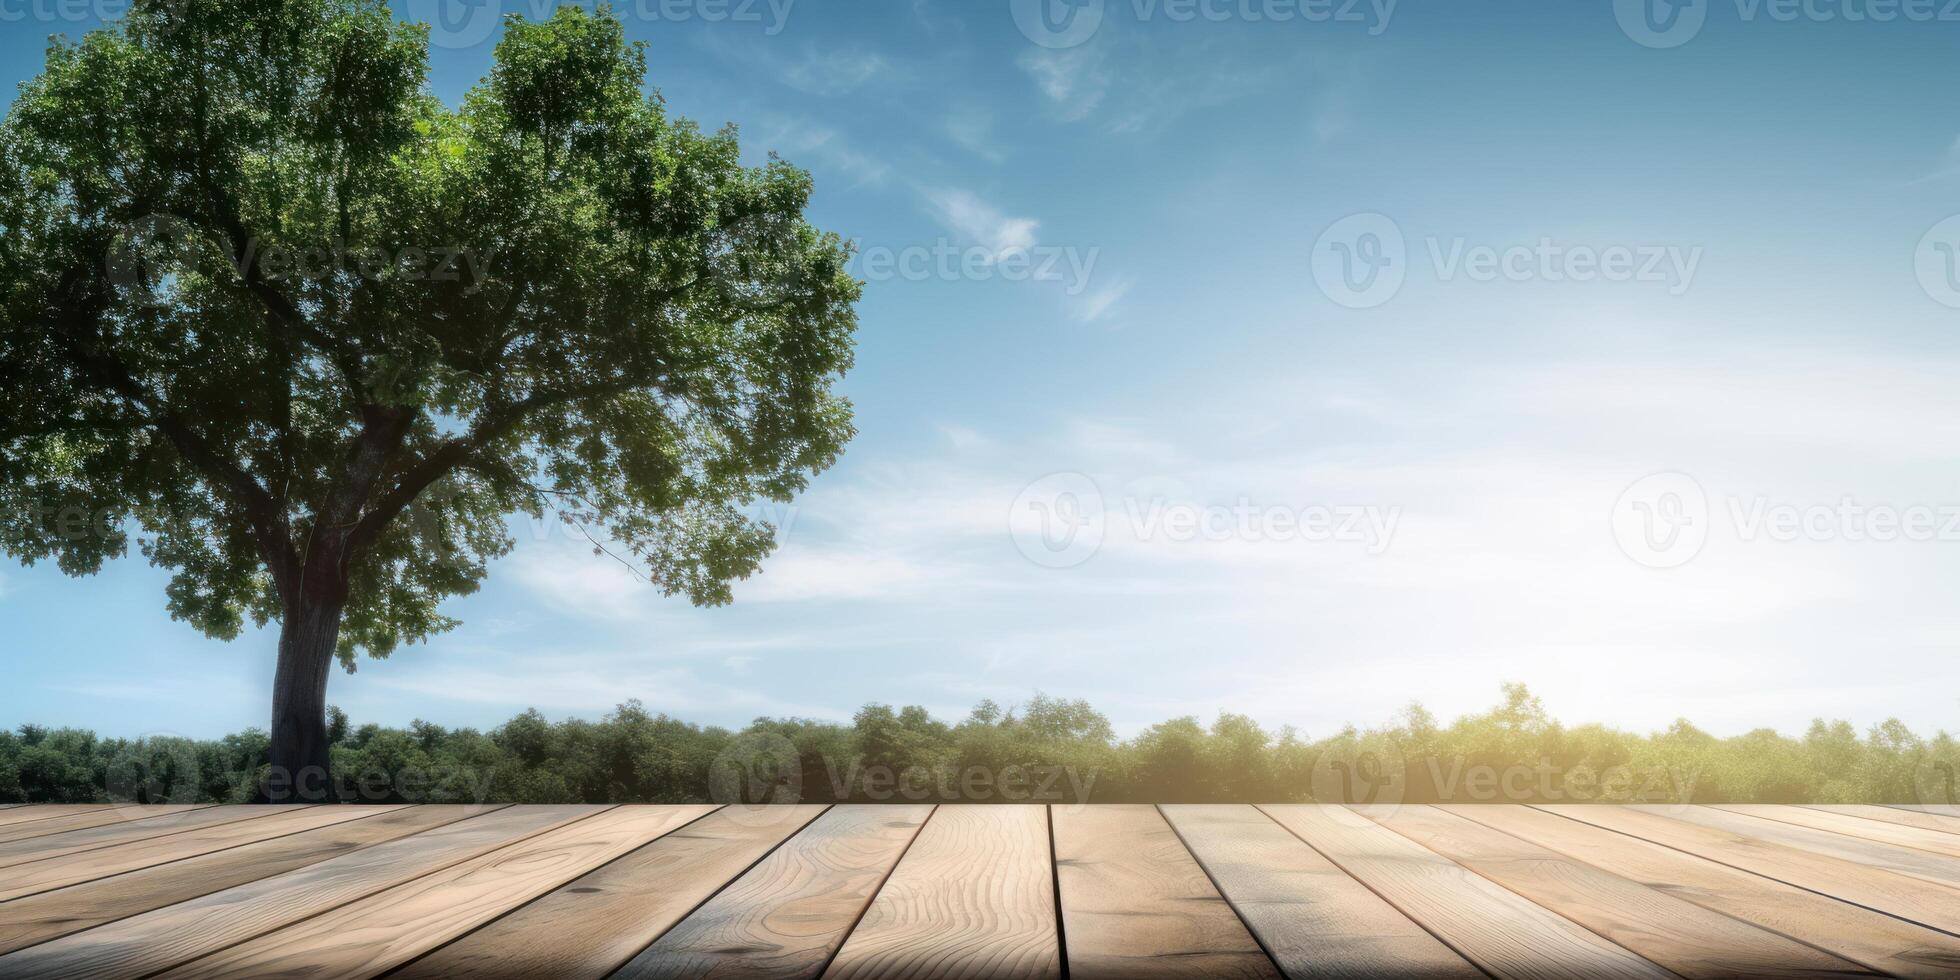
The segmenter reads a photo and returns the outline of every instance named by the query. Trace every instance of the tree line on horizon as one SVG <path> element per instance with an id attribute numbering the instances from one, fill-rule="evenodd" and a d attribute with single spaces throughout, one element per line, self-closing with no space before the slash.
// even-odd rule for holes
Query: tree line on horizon
<path id="1" fill-rule="evenodd" d="M 1816 720 L 1799 738 L 1764 729 L 1717 738 L 1684 720 L 1650 735 L 1555 721 L 1524 685 L 1508 684 L 1497 706 L 1444 724 L 1416 705 L 1387 725 L 1311 740 L 1288 728 L 1270 731 L 1248 717 L 1224 712 L 1208 726 L 1193 716 L 1168 720 L 1124 740 L 1088 702 L 1038 695 L 1010 709 L 985 700 L 959 723 L 938 720 L 923 708 L 868 704 L 849 722 L 761 718 L 740 730 L 691 724 L 628 701 L 599 721 L 549 719 L 532 709 L 489 731 L 414 722 L 405 728 L 353 724 L 336 708 L 331 723 L 334 796 L 345 802 L 554 803 L 825 802 L 1562 802 L 1959 803 L 1954 778 L 1960 747 L 1945 731 L 1926 739 L 1892 719 L 1859 733 L 1849 722 Z M 215 740 L 102 738 L 87 730 L 29 725 L 0 733 L 0 803 L 245 802 L 266 798 L 268 736 L 257 728 Z"/>

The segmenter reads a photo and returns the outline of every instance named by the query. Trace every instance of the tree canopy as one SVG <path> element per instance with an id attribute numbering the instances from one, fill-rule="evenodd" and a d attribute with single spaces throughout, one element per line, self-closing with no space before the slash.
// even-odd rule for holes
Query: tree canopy
<path id="1" fill-rule="evenodd" d="M 490 72 L 454 109 L 430 94 L 426 27 L 400 22 L 373 0 L 138 0 L 123 22 L 50 47 L 44 74 L 24 86 L 0 135 L 0 547 L 27 562 L 52 558 L 69 574 L 92 574 L 135 542 L 149 562 L 170 569 L 169 613 L 216 638 L 296 616 L 316 603 L 339 618 L 331 649 L 346 666 L 452 627 L 439 602 L 476 589 L 490 560 L 513 546 L 508 515 L 563 512 L 610 532 L 663 592 L 714 605 L 773 548 L 773 531 L 748 505 L 788 499 L 834 461 L 853 431 L 849 405 L 834 389 L 851 362 L 858 284 L 845 272 L 846 246 L 805 221 L 811 178 L 780 159 L 745 167 L 733 128 L 711 133 L 669 114 L 646 82 L 645 53 L 610 12 L 561 8 L 546 22 L 508 21 Z"/>

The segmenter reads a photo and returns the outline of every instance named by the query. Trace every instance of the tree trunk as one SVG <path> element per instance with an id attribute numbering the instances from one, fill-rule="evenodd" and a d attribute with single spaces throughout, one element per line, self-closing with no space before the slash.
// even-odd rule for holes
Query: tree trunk
<path id="1" fill-rule="evenodd" d="M 259 790 L 262 801 L 274 803 L 317 803 L 337 801 L 332 778 L 326 715 L 326 687 L 336 648 L 343 603 L 302 596 L 282 619 L 275 679 L 269 753 L 270 769 Z"/>

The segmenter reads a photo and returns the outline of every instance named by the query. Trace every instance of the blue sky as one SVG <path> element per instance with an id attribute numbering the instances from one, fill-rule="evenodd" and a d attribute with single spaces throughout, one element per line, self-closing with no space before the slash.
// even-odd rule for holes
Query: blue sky
<path id="1" fill-rule="evenodd" d="M 866 290 L 852 395 L 862 435 L 782 520 L 782 549 L 725 609 L 701 610 L 661 597 L 562 529 L 525 522 L 482 593 L 450 603 L 463 628 L 332 681 L 330 699 L 362 721 L 491 725 L 530 705 L 554 717 L 599 715 L 629 696 L 688 719 L 735 725 L 762 714 L 843 718 L 864 702 L 918 703 L 956 717 L 982 697 L 1013 704 L 1037 690 L 1091 699 L 1126 733 L 1170 716 L 1234 710 L 1316 735 L 1385 718 L 1415 700 L 1446 716 L 1492 704 L 1502 679 L 1530 683 L 1559 717 L 1654 729 L 1684 715 L 1717 732 L 1898 716 L 1920 730 L 1960 727 L 1960 623 L 1949 598 L 1960 581 L 1960 277 L 1960 114 L 1951 98 L 1960 28 L 1932 5 L 1871 0 L 1701 0 L 1653 35 L 1636 3 L 1086 1 L 1061 33 L 1046 33 L 1032 3 L 648 1 L 622 9 L 672 110 L 710 126 L 735 121 L 754 160 L 773 150 L 816 175 L 815 222 L 860 242 Z M 211 642 L 165 616 L 161 573 L 129 559 L 90 579 L 0 564 L 0 719 L 209 736 L 265 722 L 273 637 Z M 490 66 L 496 0 L 454 5 L 433 54 L 437 94 L 455 102 Z M 0 52 L 16 80 L 38 71 L 42 36 L 89 26 L 18 0 Z"/>

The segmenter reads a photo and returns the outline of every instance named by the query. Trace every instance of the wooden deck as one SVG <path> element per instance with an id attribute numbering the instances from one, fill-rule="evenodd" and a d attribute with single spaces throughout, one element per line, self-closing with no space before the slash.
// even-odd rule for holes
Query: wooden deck
<path id="1" fill-rule="evenodd" d="M 813 805 L 758 808 L 701 806 L 0 807 L 0 977 L 776 977 L 1685 977 L 1960 976 L 1960 810 L 1931 807 L 1310 806 Z"/>

